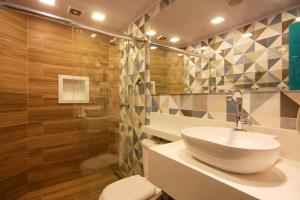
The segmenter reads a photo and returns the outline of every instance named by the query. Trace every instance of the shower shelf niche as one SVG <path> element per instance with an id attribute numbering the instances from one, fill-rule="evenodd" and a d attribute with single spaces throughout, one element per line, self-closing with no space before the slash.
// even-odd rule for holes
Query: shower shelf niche
<path id="1" fill-rule="evenodd" d="M 89 103 L 89 77 L 81 76 L 62 75 L 58 75 L 58 82 L 59 102 L 60 104 L 67 103 Z"/>

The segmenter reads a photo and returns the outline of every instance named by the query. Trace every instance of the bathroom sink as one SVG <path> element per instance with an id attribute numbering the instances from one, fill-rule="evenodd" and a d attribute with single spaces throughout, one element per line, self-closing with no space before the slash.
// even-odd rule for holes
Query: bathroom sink
<path id="1" fill-rule="evenodd" d="M 247 174 L 255 173 L 263 171 L 273 166 L 279 156 L 280 150 L 280 143 L 270 136 L 263 134 L 251 132 L 243 132 L 228 128 L 210 127 L 189 127 L 181 130 L 181 135 L 184 141 L 184 143 L 189 153 L 194 157 L 201 161 L 211 165 L 220 169 L 236 173 Z"/>

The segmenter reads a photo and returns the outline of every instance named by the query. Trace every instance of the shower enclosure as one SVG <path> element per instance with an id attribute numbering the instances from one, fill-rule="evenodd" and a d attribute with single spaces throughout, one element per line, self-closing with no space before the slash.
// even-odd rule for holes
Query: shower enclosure
<path id="1" fill-rule="evenodd" d="M 73 76 L 89 77 L 89 102 L 81 104 L 74 104 L 74 115 L 78 120 L 79 141 L 80 159 L 80 195 L 81 199 L 97 199 L 105 186 L 119 179 L 118 160 L 118 145 L 119 101 L 119 51 L 117 43 L 111 43 L 112 37 L 83 29 L 73 27 L 73 42 L 75 55 Z M 81 91 L 80 94 L 84 95 L 86 91 Z M 85 90 L 85 87 L 81 87 L 81 90 Z"/>
<path id="2" fill-rule="evenodd" d="M 140 141 L 144 136 L 140 130 L 140 126 L 145 123 L 146 114 L 145 103 L 145 95 L 147 90 L 146 57 L 148 47 L 145 43 L 132 40 L 121 39 L 54 20 L 0 8 L 0 93 L 1 97 L 0 104 L 0 159 L 2 167 L 0 169 L 0 199 L 85 199 L 90 200 L 97 199 L 104 187 L 124 176 L 135 174 L 142 174 L 142 154 Z"/>

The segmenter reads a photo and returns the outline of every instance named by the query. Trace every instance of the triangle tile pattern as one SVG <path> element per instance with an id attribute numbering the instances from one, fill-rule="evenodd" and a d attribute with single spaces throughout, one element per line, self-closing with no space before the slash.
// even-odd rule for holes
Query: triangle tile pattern
<path id="1" fill-rule="evenodd" d="M 258 91 L 267 89 L 276 91 L 288 89 L 288 79 L 286 70 L 288 66 L 288 26 L 295 21 L 295 18 L 299 17 L 298 7 L 275 15 L 271 17 L 258 21 L 216 36 L 211 38 L 205 39 L 191 46 L 187 47 L 187 50 L 201 53 L 202 57 L 197 59 L 191 56 L 185 56 L 185 76 L 187 80 L 185 82 L 185 91 L 191 91 L 192 93 L 207 92 L 222 92 L 238 88 L 240 89 Z M 243 38 L 241 35 L 248 32 L 253 34 L 248 38 Z M 208 50 L 200 50 L 204 46 L 208 46 Z"/>
<path id="2" fill-rule="evenodd" d="M 141 132 L 140 127 L 146 123 L 146 94 L 150 94 L 149 87 L 146 83 L 145 74 L 147 74 L 145 66 L 146 66 L 146 62 L 145 58 L 146 52 L 146 47 L 140 48 L 138 45 L 131 41 L 121 41 L 120 44 L 120 90 L 121 107 L 120 116 L 120 130 L 119 128 L 121 142 L 120 151 L 120 168 L 124 176 L 127 176 L 135 174 L 142 174 L 142 150 L 140 140 L 145 137 L 145 134 Z M 141 78 L 141 84 L 135 85 L 134 83 Z M 148 107 L 156 107 L 152 105 Z M 160 105 L 156 105 L 157 109 Z"/>
<path id="3" fill-rule="evenodd" d="M 243 92 L 243 111 L 244 115 L 249 116 L 251 120 L 251 124 L 273 128 L 296 129 L 296 123 L 297 113 L 300 107 L 300 91 L 284 91 L 280 92 L 276 91 L 270 91 L 268 92 Z M 234 103 L 225 101 L 225 94 L 181 94 L 183 95 L 157 96 L 154 97 L 154 101 L 164 101 L 164 103 L 155 103 L 164 107 L 153 110 L 153 112 L 159 112 L 172 115 L 180 115 L 205 119 L 209 119 L 226 121 L 235 122 L 236 118 L 236 108 Z"/>
<path id="4" fill-rule="evenodd" d="M 119 90 L 121 106 L 119 130 L 120 136 L 120 163 L 119 161 L 121 172 L 124 177 L 136 174 L 143 174 L 142 153 L 142 149 L 141 140 L 145 138 L 145 134 L 141 132 L 141 126 L 149 123 L 149 119 L 151 110 L 157 112 L 166 107 L 169 113 L 168 103 L 159 100 L 160 98 L 151 97 L 150 68 L 147 55 L 148 55 L 148 50 L 147 45 L 139 44 L 132 41 L 121 40 L 119 44 L 120 56 L 120 83 Z M 126 34 L 139 38 L 143 38 L 147 37 L 144 32 L 145 23 L 174 2 L 176 0 L 161 0 L 142 16 L 127 28 Z M 143 80 L 137 85 L 135 84 L 137 80 Z"/>

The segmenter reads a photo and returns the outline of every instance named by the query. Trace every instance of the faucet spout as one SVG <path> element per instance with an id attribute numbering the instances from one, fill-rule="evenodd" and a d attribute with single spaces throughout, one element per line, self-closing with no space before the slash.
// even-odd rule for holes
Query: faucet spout
<path id="1" fill-rule="evenodd" d="M 249 123 L 247 122 L 249 122 L 246 116 L 244 115 L 243 110 L 243 98 L 242 93 L 238 88 L 237 90 L 230 92 L 226 95 L 226 101 L 230 102 L 234 102 L 235 103 L 236 111 L 236 130 L 241 130 L 245 131 L 244 125 Z"/>

